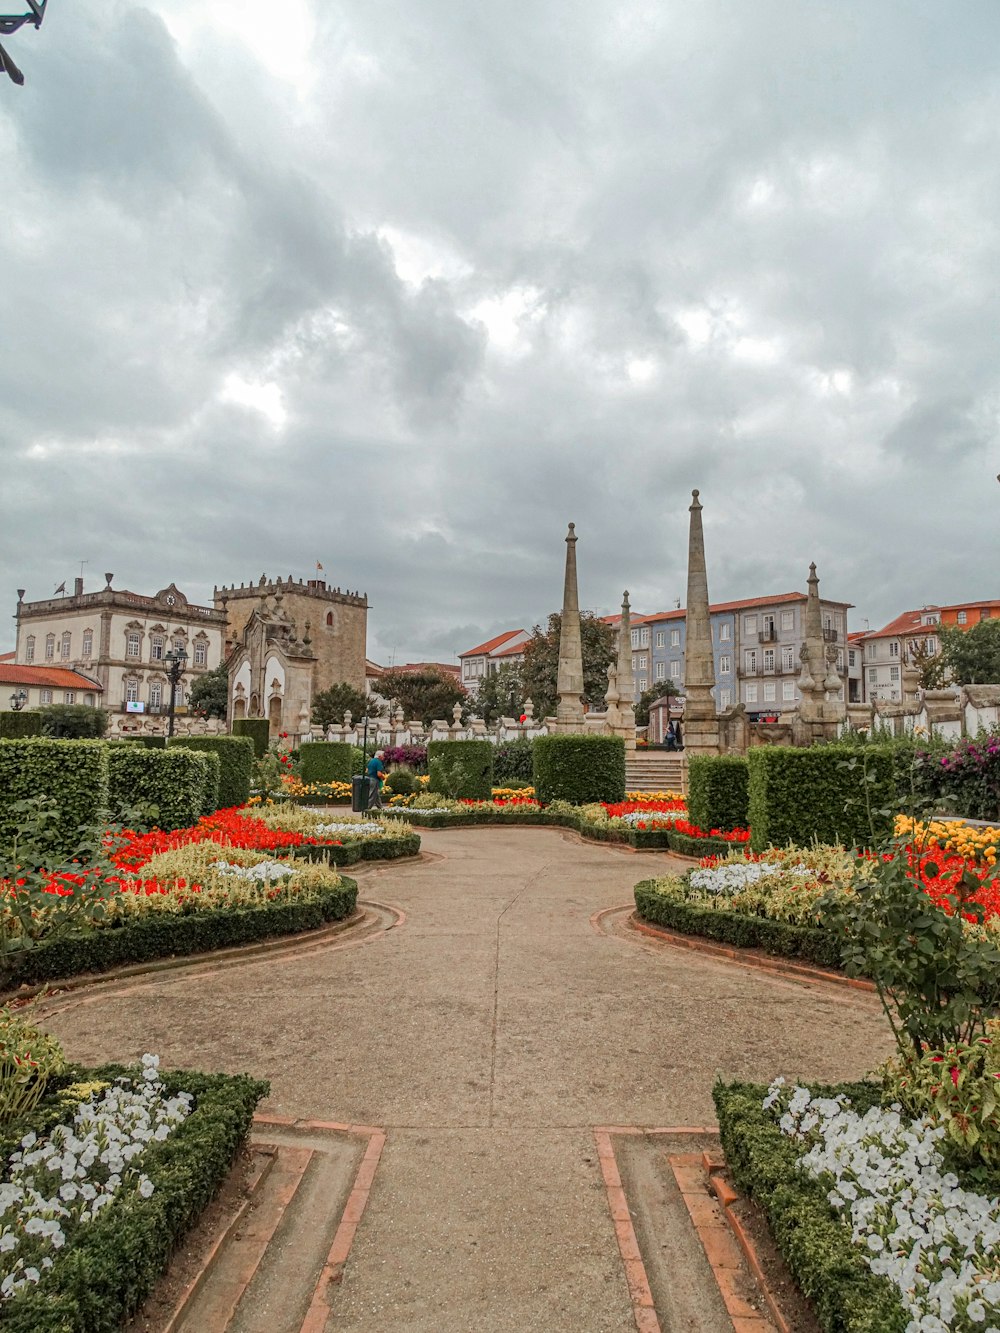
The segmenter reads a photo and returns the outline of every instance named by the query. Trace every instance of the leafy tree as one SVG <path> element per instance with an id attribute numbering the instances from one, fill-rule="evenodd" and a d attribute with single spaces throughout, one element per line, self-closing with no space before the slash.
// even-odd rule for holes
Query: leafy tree
<path id="1" fill-rule="evenodd" d="M 909 659 L 919 672 L 919 684 L 921 689 L 938 689 L 945 683 L 948 671 L 948 666 L 943 653 L 930 653 L 926 639 L 913 644 L 909 651 Z"/>
<path id="2" fill-rule="evenodd" d="M 503 716 L 519 717 L 523 709 L 523 701 L 526 696 L 519 664 L 507 662 L 502 664 L 497 671 L 487 676 L 480 682 L 473 709 L 488 725 Z"/>
<path id="3" fill-rule="evenodd" d="M 665 680 L 658 683 L 641 694 L 635 705 L 636 726 L 647 726 L 649 722 L 649 710 L 651 705 L 659 699 L 669 696 L 679 696 L 680 692 L 672 680 Z"/>
<path id="4" fill-rule="evenodd" d="M 350 711 L 355 721 L 364 715 L 368 707 L 368 699 L 365 693 L 345 682 L 339 682 L 324 690 L 317 692 L 312 701 L 312 720 L 315 725 L 325 728 L 331 725 L 341 726 L 345 712 Z"/>
<path id="5" fill-rule="evenodd" d="M 948 627 L 941 629 L 942 656 L 954 680 L 960 684 L 1000 684 L 1000 619 L 990 619 L 978 623 L 968 630 Z"/>
<path id="6" fill-rule="evenodd" d="M 418 671 L 404 671 L 392 670 L 385 672 L 378 682 L 378 692 L 382 697 L 400 705 L 407 719 L 421 719 L 425 725 L 436 718 L 451 720 L 453 707 L 457 702 L 464 706 L 468 700 L 467 692 L 454 678 L 432 669 Z"/>
<path id="7" fill-rule="evenodd" d="M 224 664 L 200 676 L 194 681 L 190 693 L 190 704 L 192 708 L 210 718 L 226 719 L 228 708 L 228 671 Z"/>
<path id="8" fill-rule="evenodd" d="M 557 703 L 557 683 L 561 613 L 551 613 L 548 619 L 548 627 L 544 632 L 539 624 L 534 627 L 532 638 L 525 644 L 524 659 L 521 674 L 525 698 L 532 698 L 536 719 L 554 714 Z M 584 686 L 583 703 L 592 708 L 603 708 L 608 685 L 607 666 L 615 660 L 614 628 L 588 611 L 580 615 Z"/>

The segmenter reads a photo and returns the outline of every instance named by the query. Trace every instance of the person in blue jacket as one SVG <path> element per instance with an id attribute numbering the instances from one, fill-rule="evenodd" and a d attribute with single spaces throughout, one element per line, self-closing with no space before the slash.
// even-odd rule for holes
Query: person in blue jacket
<path id="1" fill-rule="evenodd" d="M 367 763 L 367 773 L 369 784 L 369 808 L 378 809 L 382 808 L 381 790 L 386 770 L 384 763 L 384 750 L 378 750 Z"/>

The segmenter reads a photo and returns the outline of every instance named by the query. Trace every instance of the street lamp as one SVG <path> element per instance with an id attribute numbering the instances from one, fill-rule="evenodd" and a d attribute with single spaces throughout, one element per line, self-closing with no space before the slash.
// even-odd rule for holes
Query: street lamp
<path id="1" fill-rule="evenodd" d="M 12 34 L 25 24 L 31 24 L 38 30 L 44 17 L 48 0 L 25 0 L 30 12 L 17 15 L 0 14 L 0 35 Z M 24 85 L 24 76 L 4 48 L 0 44 L 0 72 L 7 74 L 16 85 Z"/>
<path id="2" fill-rule="evenodd" d="M 177 687 L 180 682 L 187 658 L 186 650 L 182 647 L 178 647 L 165 653 L 162 660 L 167 664 L 167 675 L 170 687 L 170 696 L 168 708 L 168 737 L 173 737 L 174 731 L 175 699 Z"/>
<path id="3" fill-rule="evenodd" d="M 22 689 L 13 692 L 10 697 L 10 703 L 13 711 L 19 711 L 24 707 L 28 697 L 25 691 Z"/>

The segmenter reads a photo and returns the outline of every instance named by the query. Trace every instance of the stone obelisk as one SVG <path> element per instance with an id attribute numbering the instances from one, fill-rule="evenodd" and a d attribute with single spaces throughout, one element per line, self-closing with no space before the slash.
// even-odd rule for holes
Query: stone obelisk
<path id="1" fill-rule="evenodd" d="M 683 722 L 683 742 L 688 754 L 718 754 L 720 750 L 719 724 L 712 689 L 716 684 L 701 506 L 696 488 L 692 493 L 690 512 L 684 677 L 685 700 Z"/>
<path id="2" fill-rule="evenodd" d="M 617 670 L 618 706 L 618 734 L 622 734 L 627 749 L 635 749 L 635 717 L 634 706 L 635 696 L 631 649 L 630 607 L 628 590 L 624 590 L 619 633 Z"/>
<path id="3" fill-rule="evenodd" d="M 814 561 L 810 566 L 804 628 L 804 643 L 801 651 L 802 669 L 798 683 L 801 696 L 799 716 L 811 729 L 807 742 L 834 738 L 839 724 L 846 715 L 846 707 L 839 701 L 838 693 L 843 684 L 836 669 L 837 649 L 834 643 L 827 644 L 823 629 L 817 569 Z"/>
<path id="4" fill-rule="evenodd" d="M 558 661 L 556 727 L 558 732 L 583 732 L 585 728 L 582 698 L 584 689 L 577 574 L 575 525 L 570 522 L 566 539 L 567 549 Z"/>

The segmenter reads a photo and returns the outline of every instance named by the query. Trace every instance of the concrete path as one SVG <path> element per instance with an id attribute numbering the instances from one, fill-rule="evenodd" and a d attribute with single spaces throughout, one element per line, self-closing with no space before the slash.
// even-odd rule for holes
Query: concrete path
<path id="1" fill-rule="evenodd" d="M 710 1090 L 717 1075 L 768 1080 L 779 1072 L 830 1081 L 862 1075 L 890 1051 L 889 1034 L 872 996 L 797 983 L 593 928 L 592 914 L 630 901 L 632 884 L 673 864 L 667 855 L 637 855 L 581 840 L 566 831 L 521 828 L 421 831 L 426 860 L 359 872 L 360 896 L 405 910 L 406 923 L 369 942 L 298 957 L 270 957 L 215 974 L 165 973 L 136 990 L 57 1013 L 47 1023 L 74 1059 L 96 1062 L 158 1052 L 167 1066 L 244 1071 L 272 1080 L 271 1114 L 383 1126 L 389 1135 L 329 1328 L 352 1333 L 611 1332 L 636 1328 L 595 1147 L 595 1125 L 673 1126 L 713 1124 Z M 731 1327 L 706 1310 L 704 1329 Z"/>

